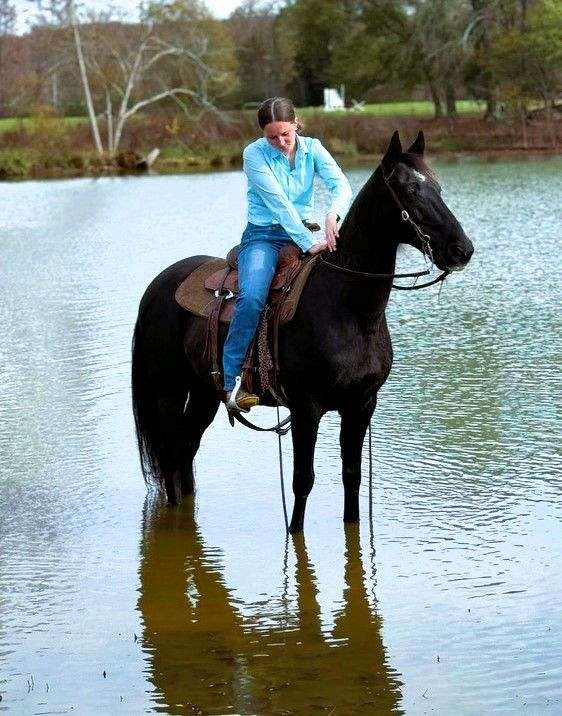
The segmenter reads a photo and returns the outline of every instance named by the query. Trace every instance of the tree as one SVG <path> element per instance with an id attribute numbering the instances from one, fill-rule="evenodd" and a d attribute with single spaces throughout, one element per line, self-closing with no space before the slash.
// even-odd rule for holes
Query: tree
<path id="1" fill-rule="evenodd" d="M 323 103 L 323 89 L 329 85 L 333 75 L 330 71 L 334 54 L 339 44 L 344 41 L 349 16 L 353 11 L 353 0 L 297 0 L 294 5 L 289 6 L 285 12 L 284 25 L 290 35 L 293 50 L 295 77 L 294 94 L 299 104 L 312 105 L 319 105 Z"/>
<path id="2" fill-rule="evenodd" d="M 502 95 L 515 110 L 525 125 L 530 103 L 541 101 L 554 146 L 557 142 L 552 119 L 552 111 L 556 100 L 562 93 L 562 5 L 554 0 L 539 0 L 525 14 L 525 21 L 498 35 L 495 39 L 490 59 L 490 68 L 495 78 Z"/>
<path id="3" fill-rule="evenodd" d="M 293 61 L 291 49 L 287 42 L 286 31 L 283 21 L 283 12 L 279 13 L 274 2 L 258 0 L 246 0 L 231 15 L 225 23 L 236 52 L 239 102 L 243 103 L 260 101 L 267 97 L 285 94 L 293 76 Z"/>
<path id="4" fill-rule="evenodd" d="M 7 58 L 10 41 L 10 36 L 15 33 L 16 15 L 16 10 L 14 5 L 8 0 L 0 0 L 0 116 L 6 113 L 6 70 Z"/>
<path id="5" fill-rule="evenodd" d="M 414 26 L 414 45 L 420 47 L 424 71 L 429 85 L 430 81 L 443 89 L 447 117 L 456 117 L 456 93 L 460 78 L 460 73 L 466 57 L 466 52 L 463 42 L 463 36 L 470 13 L 470 6 L 463 0 L 429 0 L 418 4 Z M 437 87 L 430 86 L 437 114 L 440 110 L 441 94 Z"/>
<path id="6" fill-rule="evenodd" d="M 470 49 L 471 55 L 465 67 L 465 79 L 474 96 L 485 100 L 486 104 L 485 119 L 492 119 L 497 116 L 498 96 L 498 83 L 494 73 L 493 61 L 494 49 L 497 37 L 505 32 L 509 32 L 517 27 L 522 29 L 525 25 L 528 8 L 531 0 L 470 0 L 471 11 L 465 32 L 465 43 Z"/>

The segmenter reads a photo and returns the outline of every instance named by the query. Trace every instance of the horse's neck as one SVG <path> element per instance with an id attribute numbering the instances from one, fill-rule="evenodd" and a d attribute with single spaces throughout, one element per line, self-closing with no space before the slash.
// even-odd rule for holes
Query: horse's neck
<path id="1" fill-rule="evenodd" d="M 336 256 L 338 265 L 355 270 L 372 273 L 394 273 L 398 243 L 392 238 L 396 231 L 395 227 L 389 225 L 388 215 L 380 208 L 375 206 L 357 210 L 347 219 L 342 227 Z"/>
<path id="2" fill-rule="evenodd" d="M 336 254 L 326 254 L 326 260 L 338 266 L 356 271 L 377 274 L 388 274 L 389 278 L 370 278 L 350 275 L 333 269 L 330 279 L 333 285 L 341 284 L 348 299 L 353 305 L 358 306 L 372 315 L 384 313 L 392 285 L 392 275 L 395 271 L 397 248 L 397 242 L 391 239 L 393 232 L 384 213 L 374 210 L 369 217 L 365 212 L 356 211 L 342 226 Z"/>

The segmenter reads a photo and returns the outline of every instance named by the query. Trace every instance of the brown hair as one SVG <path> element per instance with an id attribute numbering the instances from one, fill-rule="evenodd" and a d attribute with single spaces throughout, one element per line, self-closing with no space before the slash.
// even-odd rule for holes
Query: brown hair
<path id="1" fill-rule="evenodd" d="M 290 99 L 280 97 L 273 97 L 265 100 L 258 109 L 257 117 L 260 128 L 264 129 L 266 125 L 272 122 L 293 122 L 297 121 L 297 131 L 302 129 L 302 125 L 297 120 L 294 106 Z"/>

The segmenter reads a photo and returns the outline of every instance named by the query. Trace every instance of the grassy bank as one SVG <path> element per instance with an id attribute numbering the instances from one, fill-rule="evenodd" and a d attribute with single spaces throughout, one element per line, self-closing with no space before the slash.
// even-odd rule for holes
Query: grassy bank
<path id="1" fill-rule="evenodd" d="M 354 114 L 360 116 L 389 117 L 417 117 L 432 118 L 434 115 L 434 106 L 432 102 L 428 101 L 406 101 L 402 102 L 389 102 L 373 104 L 365 104 L 361 109 L 341 110 L 333 110 L 334 114 L 341 115 Z M 456 106 L 458 115 L 478 117 L 484 115 L 485 103 L 472 100 L 458 100 Z M 318 111 L 314 108 L 304 108 L 299 111 L 305 117 Z"/>
<path id="2" fill-rule="evenodd" d="M 432 118 L 434 113 L 434 106 L 432 102 L 426 101 L 406 101 L 402 102 L 390 102 L 364 105 L 362 109 L 334 111 L 335 116 L 349 115 L 383 117 L 417 117 Z M 6 131 L 13 131 L 23 129 L 32 129 L 38 117 L 23 117 L 21 118 L 0 118 L 0 135 Z M 477 117 L 483 115 L 485 107 L 484 103 L 471 100 L 458 100 L 457 105 L 457 111 L 459 115 Z M 63 117 L 64 123 L 69 126 L 87 124 L 88 118 L 80 116 Z M 319 111 L 316 107 L 299 108 L 299 114 L 305 118 L 313 115 Z M 253 117 L 253 110 L 244 112 Z"/>
<path id="3" fill-rule="evenodd" d="M 562 121 L 547 124 L 544 120 L 522 121 L 503 120 L 487 122 L 472 114 L 475 104 L 460 105 L 467 113 L 454 119 L 434 119 L 422 115 L 428 103 L 391 103 L 384 105 L 372 105 L 355 112 L 326 112 L 312 108 L 299 111 L 304 123 L 303 133 L 318 137 L 342 163 L 350 164 L 365 158 L 377 158 L 384 149 L 392 132 L 398 128 L 405 140 L 412 139 L 420 128 L 426 132 L 430 153 L 435 156 L 476 155 L 495 155 L 503 153 L 558 153 L 562 140 Z M 242 148 L 260 134 L 255 125 L 255 111 L 245 111 L 210 115 L 197 122 L 181 116 L 148 115 L 134 117 L 126 127 L 120 149 L 123 153 L 132 152 L 141 157 L 155 146 L 162 150 L 154 168 L 160 171 L 175 172 L 240 166 Z M 88 122 L 82 117 L 59 118 L 43 113 L 31 118 L 0 120 L 0 179 L 36 177 L 113 174 L 125 171 L 130 165 L 122 157 L 100 156 L 94 151 Z M 106 129 L 101 122 L 100 129 L 103 137 Z M 411 112 L 402 116 L 399 111 Z"/>

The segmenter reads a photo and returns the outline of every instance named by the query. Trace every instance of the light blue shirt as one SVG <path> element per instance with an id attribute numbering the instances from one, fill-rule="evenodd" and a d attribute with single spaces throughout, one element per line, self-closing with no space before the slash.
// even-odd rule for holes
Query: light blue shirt
<path id="1" fill-rule="evenodd" d="M 343 218 L 351 202 L 352 192 L 349 182 L 331 155 L 316 138 L 298 136 L 293 170 L 288 159 L 281 151 L 274 147 L 263 137 L 248 145 L 243 151 L 243 167 L 248 180 L 248 222 L 259 225 L 281 224 L 291 238 L 303 251 L 307 251 L 315 242 L 310 231 L 303 225 L 302 220 L 311 220 L 314 202 L 314 175 L 318 173 L 332 196 L 329 210 Z"/>

